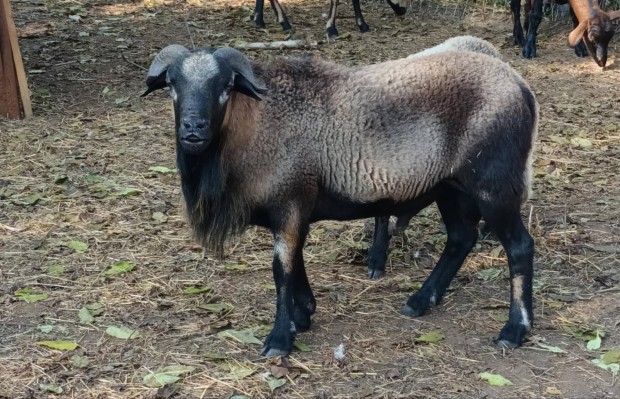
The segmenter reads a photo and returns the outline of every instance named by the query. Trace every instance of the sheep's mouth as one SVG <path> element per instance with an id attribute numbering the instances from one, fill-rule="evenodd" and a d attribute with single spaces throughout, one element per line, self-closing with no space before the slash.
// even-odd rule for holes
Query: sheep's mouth
<path id="1" fill-rule="evenodd" d="M 181 138 L 181 141 L 189 143 L 194 144 L 200 143 L 205 141 L 205 139 L 201 138 L 198 136 L 194 134 L 190 134 L 186 136 Z"/>
<path id="2" fill-rule="evenodd" d="M 195 153 L 200 152 L 208 146 L 209 140 L 201 138 L 199 136 L 192 134 L 180 138 L 180 144 L 184 150 L 190 153 Z"/>

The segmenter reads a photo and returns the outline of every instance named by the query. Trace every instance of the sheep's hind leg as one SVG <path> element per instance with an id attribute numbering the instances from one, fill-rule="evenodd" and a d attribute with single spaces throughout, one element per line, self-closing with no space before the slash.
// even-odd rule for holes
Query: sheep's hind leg
<path id="1" fill-rule="evenodd" d="M 390 239 L 389 230 L 389 217 L 376 217 L 374 229 L 373 242 L 368 252 L 368 274 L 370 279 L 377 279 L 384 275 L 385 271 L 385 267 Z"/>
<path id="2" fill-rule="evenodd" d="M 531 329 L 533 321 L 532 298 L 533 262 L 534 248 L 534 241 L 526 229 L 521 218 L 518 206 L 508 207 L 501 207 L 493 206 L 487 203 L 480 206 L 484 218 L 489 221 L 492 229 L 498 237 L 507 254 L 510 272 L 511 292 L 511 300 L 508 321 L 502 329 L 496 342 L 497 346 L 501 348 L 514 348 L 521 345 L 527 332 Z"/>
<path id="3" fill-rule="evenodd" d="M 295 263 L 293 279 L 293 318 L 297 332 L 303 332 L 309 330 L 311 323 L 311 315 L 315 313 L 316 307 L 316 301 L 310 286 L 305 269 L 303 257 L 303 245 L 298 246 L 295 256 Z"/>
<path id="4" fill-rule="evenodd" d="M 419 291 L 412 295 L 401 310 L 402 314 L 412 316 L 421 316 L 431 307 L 438 303 L 442 298 L 447 288 L 476 242 L 478 237 L 477 224 L 481 217 L 476 203 L 471 197 L 453 188 L 448 188 L 442 196 L 437 199 L 437 204 L 446 227 L 448 237 L 446 245 L 437 264 Z"/>
<path id="5" fill-rule="evenodd" d="M 297 269 L 304 264 L 299 259 L 303 246 L 308 228 L 301 225 L 296 211 L 291 211 L 281 220 L 272 222 L 275 239 L 273 266 L 273 274 L 276 287 L 276 311 L 274 327 L 265 340 L 262 355 L 270 357 L 287 355 L 292 351 L 295 336 L 297 332 L 295 320 L 295 310 L 294 301 L 302 302 L 308 299 L 307 293 L 297 293 L 296 289 L 305 284 L 299 284 L 306 272 Z M 309 327 L 309 321 L 300 319 L 303 323 Z"/>

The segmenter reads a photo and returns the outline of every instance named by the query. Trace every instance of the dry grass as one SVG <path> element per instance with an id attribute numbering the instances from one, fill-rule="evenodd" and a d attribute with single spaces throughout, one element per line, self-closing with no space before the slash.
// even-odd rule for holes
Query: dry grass
<path id="1" fill-rule="evenodd" d="M 576 59 L 564 44 L 569 22 L 543 25 L 539 40 L 540 58 L 525 62 L 504 39 L 512 29 L 505 11 L 485 12 L 472 6 L 464 16 L 419 17 L 415 12 L 397 20 L 383 2 L 369 2 L 364 9 L 373 33 L 358 35 L 351 19 L 340 19 L 339 28 L 351 37 L 316 49 L 325 56 L 349 64 L 368 63 L 403 56 L 464 32 L 490 39 L 533 86 L 541 105 L 541 124 L 536 163 L 535 197 L 522 211 L 536 240 L 535 327 L 529 344 L 517 351 L 499 352 L 491 345 L 507 314 L 508 288 L 504 255 L 493 240 L 481 241 L 455 280 L 443 303 L 424 318 L 408 319 L 397 311 L 430 271 L 445 240 L 434 207 L 417 216 L 403 238 L 394 238 L 386 277 L 377 282 L 367 281 L 364 256 L 369 238 L 363 221 L 342 223 L 326 222 L 313 226 L 305 253 L 310 279 L 319 303 L 312 330 L 298 337 L 312 350 L 292 353 L 285 385 L 271 393 L 265 380 L 275 361 L 258 357 L 260 346 L 242 344 L 216 335 L 224 329 L 254 328 L 261 339 L 272 322 L 275 309 L 270 266 L 273 245 L 267 231 L 254 228 L 229 246 L 224 261 L 217 261 L 193 244 L 181 215 L 177 174 L 150 172 L 150 166 L 174 168 L 173 125 L 165 93 L 140 100 L 144 71 L 134 65 L 148 66 L 149 56 L 168 42 L 189 43 L 181 24 L 187 8 L 191 9 L 192 30 L 199 45 L 282 38 L 277 25 L 268 19 L 268 32 L 257 32 L 239 21 L 251 13 L 251 1 L 213 1 L 200 5 L 99 1 L 14 2 L 19 29 L 52 23 L 51 29 L 21 40 L 37 116 L 29 121 L 0 121 L 0 291 L 0 398 L 228 398 L 234 393 L 254 398 L 537 398 L 549 396 L 546 389 L 557 386 L 563 398 L 613 398 L 620 393 L 616 378 L 589 362 L 603 352 L 586 352 L 585 343 L 566 332 L 570 325 L 604 330 L 603 350 L 620 346 L 619 202 L 620 104 L 617 59 L 609 71 L 601 72 L 590 59 Z M 299 36 L 310 35 L 322 41 L 324 0 L 289 1 L 289 15 Z M 180 382 L 159 390 L 142 382 L 146 374 L 173 363 L 196 368 Z M 512 387 L 492 388 L 476 376 L 483 371 L 500 373 L 514 382 Z M 66 353 L 37 345 L 38 340 L 74 339 L 80 347 Z M 101 303 L 103 311 L 91 324 L 79 324 L 78 309 L 92 303 Z M 109 325 L 137 329 L 142 337 L 125 341 L 104 334 Z M 24 287 L 49 296 L 44 302 L 26 303 L 13 294 Z M 136 269 L 120 276 L 104 277 L 105 271 L 118 261 L 132 262 Z M 428 344 L 415 341 L 420 334 L 438 330 L 446 336 L 441 342 Z M 81 4 L 83 23 L 70 23 L 64 10 Z M 214 314 L 199 306 L 209 303 L 230 303 L 234 309 Z M 535 350 L 539 341 L 563 348 L 564 355 Z M 342 342 L 347 350 L 344 365 L 333 359 L 333 350 Z M 82 254 L 65 246 L 72 239 L 89 244 Z M 183 293 L 188 287 L 207 285 L 211 291 L 197 295 Z M 63 387 L 61 395 L 41 391 L 40 383 Z M 265 59 L 288 55 L 282 52 L 250 54 Z M 75 355 L 89 359 L 87 367 L 77 367 Z M 251 375 L 235 379 L 233 373 L 245 370 Z M 118 196 L 130 188 L 138 195 Z M 41 326 L 52 326 L 51 332 L 41 332 Z M 342 16 L 352 11 L 342 4 Z M 214 352 L 225 358 L 212 360 Z"/>

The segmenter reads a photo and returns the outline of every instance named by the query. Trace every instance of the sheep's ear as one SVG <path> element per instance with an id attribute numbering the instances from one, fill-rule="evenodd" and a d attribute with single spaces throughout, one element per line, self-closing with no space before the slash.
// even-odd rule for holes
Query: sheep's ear
<path id="1" fill-rule="evenodd" d="M 148 71 L 146 81 L 147 89 L 141 96 L 143 97 L 156 90 L 161 89 L 167 86 L 166 79 L 166 74 L 169 67 L 180 56 L 189 52 L 183 45 L 173 44 L 162 49 L 154 58 Z"/>
<path id="2" fill-rule="evenodd" d="M 217 50 L 213 54 L 213 56 L 229 64 L 234 73 L 234 90 L 260 101 L 262 100 L 259 94 L 265 94 L 267 89 L 257 84 L 249 60 L 238 50 L 231 48 L 222 48 Z"/>
<path id="3" fill-rule="evenodd" d="M 578 26 L 570 33 L 568 38 L 568 42 L 571 47 L 575 47 L 582 38 L 585 32 L 585 30 L 587 26 L 587 21 L 582 21 L 584 22 L 580 22 Z"/>

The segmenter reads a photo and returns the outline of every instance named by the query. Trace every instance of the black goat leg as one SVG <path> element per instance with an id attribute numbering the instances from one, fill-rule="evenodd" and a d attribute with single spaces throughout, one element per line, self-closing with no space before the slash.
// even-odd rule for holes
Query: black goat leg
<path id="1" fill-rule="evenodd" d="M 532 2 L 531 15 L 529 19 L 528 29 L 523 51 L 523 57 L 530 59 L 536 57 L 536 49 L 537 31 L 539 26 L 542 19 L 542 10 L 543 0 L 527 0 Z M 520 1 L 518 0 L 512 0 L 515 1 Z"/>
<path id="2" fill-rule="evenodd" d="M 280 23 L 284 32 L 288 32 L 291 31 L 291 26 L 281 6 L 278 1 L 279 0 L 270 0 L 270 3 L 273 10 L 279 23 Z"/>
<path id="3" fill-rule="evenodd" d="M 524 40 L 523 29 L 521 23 L 520 16 L 521 0 L 511 0 L 510 4 L 514 26 L 513 27 L 513 36 L 514 44 L 523 47 L 525 42 Z"/>
<path id="4" fill-rule="evenodd" d="M 352 0 L 352 4 L 354 9 L 355 19 L 357 25 L 361 33 L 367 32 L 370 30 L 369 26 L 365 22 L 361 11 L 360 0 Z"/>
<path id="5" fill-rule="evenodd" d="M 254 21 L 258 29 L 259 28 L 263 28 L 265 27 L 264 16 L 264 0 L 256 0 L 255 6 L 254 17 Z"/>

